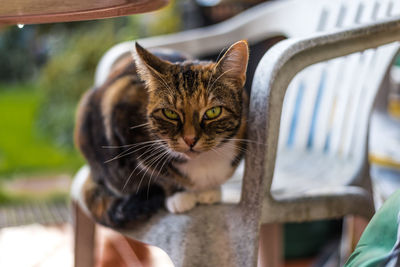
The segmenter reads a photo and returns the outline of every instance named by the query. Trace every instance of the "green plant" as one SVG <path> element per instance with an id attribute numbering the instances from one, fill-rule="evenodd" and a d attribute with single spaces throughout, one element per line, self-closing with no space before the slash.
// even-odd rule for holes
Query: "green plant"
<path id="1" fill-rule="evenodd" d="M 89 24 L 85 23 L 80 27 L 74 27 L 60 38 L 66 41 L 61 44 L 64 48 L 52 56 L 42 70 L 40 76 L 39 83 L 39 87 L 44 95 L 44 99 L 39 111 L 39 128 L 60 145 L 72 146 L 73 141 L 72 136 L 74 121 L 74 112 L 80 96 L 93 85 L 94 72 L 97 64 L 102 55 L 112 46 L 118 42 L 140 38 L 149 35 L 155 35 L 177 31 L 179 27 L 180 18 L 177 12 L 176 5 L 172 4 L 162 11 L 150 15 L 131 16 L 122 18 L 100 21 Z"/>
<path id="2" fill-rule="evenodd" d="M 0 138 L 0 180 L 22 173 L 43 172 L 58 170 L 73 172 L 82 164 L 82 160 L 76 152 L 70 149 L 57 147 L 48 140 L 39 134 L 34 124 L 34 120 L 42 98 L 37 89 L 31 85 L 25 84 L 26 85 L 12 86 L 8 85 L 6 86 L 0 85 L 0 119 L 1 123 Z"/>
<path id="3" fill-rule="evenodd" d="M 111 26 L 106 24 L 100 30 L 100 27 L 94 27 L 90 29 L 82 29 L 73 33 L 67 38 L 65 46 L 66 48 L 51 58 L 42 70 L 39 82 L 39 87 L 44 95 L 44 99 L 40 109 L 39 118 L 39 127 L 43 132 L 52 137 L 58 144 L 71 146 L 74 120 L 74 112 L 78 101 L 83 92 L 92 86 L 95 67 L 103 53 L 116 42 L 116 36 Z"/>
<path id="4" fill-rule="evenodd" d="M 20 81 L 30 79 L 35 72 L 37 67 L 35 55 L 36 52 L 34 48 L 36 46 L 30 46 L 34 42 L 35 28 L 31 26 L 26 27 L 23 32 L 15 26 L 2 30 L 0 37 L 0 81 L 7 82 Z"/>

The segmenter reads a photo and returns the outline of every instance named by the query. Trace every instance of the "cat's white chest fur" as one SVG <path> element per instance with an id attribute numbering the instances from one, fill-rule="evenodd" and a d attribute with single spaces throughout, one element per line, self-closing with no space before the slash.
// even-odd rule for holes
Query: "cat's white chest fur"
<path id="1" fill-rule="evenodd" d="M 193 185 L 191 190 L 200 191 L 212 189 L 221 185 L 231 176 L 234 170 L 232 163 L 237 153 L 235 146 L 233 143 L 228 142 L 221 147 L 216 149 L 202 153 L 196 157 L 191 159 L 184 163 L 178 164 L 176 166 L 179 170 L 181 172 L 190 179 Z"/>

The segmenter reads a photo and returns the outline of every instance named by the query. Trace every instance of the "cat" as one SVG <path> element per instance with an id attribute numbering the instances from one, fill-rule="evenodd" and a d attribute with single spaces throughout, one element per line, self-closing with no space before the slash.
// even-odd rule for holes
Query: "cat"
<path id="1" fill-rule="evenodd" d="M 244 87 L 249 54 L 248 43 L 243 40 L 232 45 L 217 62 L 193 60 L 182 53 L 161 50 L 147 51 L 136 42 L 133 57 L 126 57 L 113 67 L 105 83 L 99 87 L 86 92 L 79 103 L 74 136 L 76 145 L 88 162 L 91 174 L 81 189 L 85 207 L 96 221 L 104 225 L 119 228 L 130 227 L 139 221 L 145 220 L 164 206 L 171 213 L 180 213 L 190 210 L 197 204 L 211 204 L 221 201 L 220 185 L 230 178 L 245 152 L 246 144 L 245 140 L 248 96 Z"/>

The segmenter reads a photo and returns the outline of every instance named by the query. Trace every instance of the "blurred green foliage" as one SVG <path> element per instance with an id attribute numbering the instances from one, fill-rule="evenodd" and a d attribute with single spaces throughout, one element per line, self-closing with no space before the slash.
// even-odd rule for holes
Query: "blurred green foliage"
<path id="1" fill-rule="evenodd" d="M 43 99 L 40 109 L 39 116 L 39 127 L 43 133 L 50 136 L 57 144 L 71 146 L 74 120 L 74 111 L 77 103 L 82 93 L 92 86 L 95 67 L 99 59 L 106 50 L 116 42 L 116 36 L 111 26 L 106 24 L 102 28 L 94 27 L 79 29 L 65 39 L 65 49 L 51 57 L 41 71 L 39 81 L 39 86 Z"/>
<path id="2" fill-rule="evenodd" d="M 93 85 L 94 71 L 102 55 L 111 47 L 120 42 L 144 37 L 150 35 L 158 35 L 178 31 L 180 27 L 180 20 L 176 5 L 172 4 L 162 10 L 151 14 L 112 19 L 86 23 L 67 31 L 61 36 L 63 49 L 52 56 L 42 69 L 39 79 L 39 87 L 44 97 L 40 108 L 38 125 L 43 132 L 61 145 L 73 146 L 72 134 L 74 125 L 74 114 L 75 108 L 82 93 Z"/>
<path id="3" fill-rule="evenodd" d="M 110 48 L 119 42 L 178 31 L 180 27 L 180 16 L 177 6 L 174 2 L 160 11 L 147 14 L 94 21 L 35 25 L 26 25 L 22 30 L 15 26 L 3 28 L 0 35 L 0 180 L 18 177 L 23 174 L 50 172 L 61 172 L 73 173 L 85 162 L 73 146 L 74 115 L 76 106 L 83 92 L 91 87 L 93 83 L 95 68 L 102 55 Z M 6 199 L 12 199 L 9 193 L 5 194 L 2 190 L 0 184 L 0 203 Z"/>
<path id="4" fill-rule="evenodd" d="M 0 132 L 0 177 L 11 177 L 17 173 L 27 173 L 60 170 L 71 172 L 79 167 L 83 162 L 82 158 L 76 152 L 71 149 L 57 147 L 39 134 L 35 127 L 34 123 L 40 101 L 42 97 L 34 87 L 25 84 L 23 85 L 13 86 L 7 85 L 7 89 L 4 89 L 5 86 L 0 86 L 0 118 L 2 130 Z"/>
<path id="5" fill-rule="evenodd" d="M 23 80 L 28 79 L 34 75 L 36 62 L 35 57 L 35 48 L 31 42 L 34 36 L 34 32 L 32 27 L 27 27 L 23 35 L 17 27 L 11 27 L 3 32 L 0 38 L 0 80 L 8 82 Z"/>
<path id="6" fill-rule="evenodd" d="M 52 190 L 44 194 L 42 193 L 39 194 L 31 192 L 22 193 L 18 193 L 11 191 L 10 192 L 7 188 L 3 188 L 0 183 L 0 205 L 14 204 L 12 205 L 19 204 L 30 204 L 48 202 L 60 202 L 65 203 L 69 196 L 68 192 L 61 192 Z"/>

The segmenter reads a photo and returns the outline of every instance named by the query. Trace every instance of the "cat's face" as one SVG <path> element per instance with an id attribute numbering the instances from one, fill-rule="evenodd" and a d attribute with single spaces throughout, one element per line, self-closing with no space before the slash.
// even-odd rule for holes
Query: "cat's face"
<path id="1" fill-rule="evenodd" d="M 166 141 L 170 149 L 177 152 L 183 153 L 190 157 L 194 157 L 203 152 L 212 150 L 233 138 L 237 133 L 241 125 L 243 100 L 242 96 L 248 57 L 248 47 L 246 41 L 241 41 L 234 44 L 217 63 L 193 62 L 186 62 L 174 64 L 164 61 L 137 45 L 137 66 L 142 78 L 146 83 L 149 93 L 149 98 L 147 110 L 151 131 L 161 139 Z"/>

